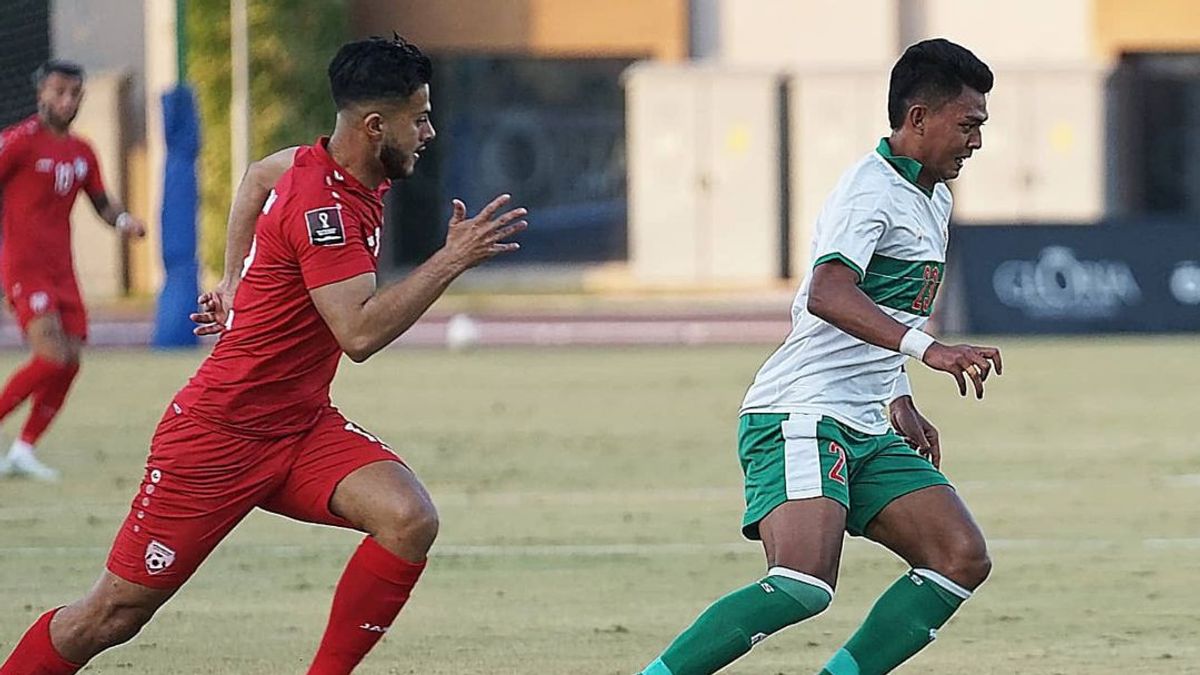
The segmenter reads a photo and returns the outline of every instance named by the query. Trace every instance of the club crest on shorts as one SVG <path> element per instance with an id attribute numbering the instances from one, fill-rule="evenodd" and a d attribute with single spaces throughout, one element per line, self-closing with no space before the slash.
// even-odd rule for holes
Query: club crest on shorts
<path id="1" fill-rule="evenodd" d="M 42 314 L 48 309 L 50 302 L 49 296 L 46 292 L 38 291 L 29 296 L 29 306 L 31 311 L 35 314 Z"/>
<path id="2" fill-rule="evenodd" d="M 322 246 L 342 246 L 345 242 L 345 234 L 343 224 L 340 215 L 340 209 L 336 207 L 326 207 L 305 212 L 305 217 L 310 241 L 313 245 Z"/>
<path id="3" fill-rule="evenodd" d="M 144 559 L 147 572 L 152 575 L 158 574 L 166 570 L 174 561 L 176 557 L 176 553 L 168 547 L 156 541 L 152 540 L 147 546 Z"/>

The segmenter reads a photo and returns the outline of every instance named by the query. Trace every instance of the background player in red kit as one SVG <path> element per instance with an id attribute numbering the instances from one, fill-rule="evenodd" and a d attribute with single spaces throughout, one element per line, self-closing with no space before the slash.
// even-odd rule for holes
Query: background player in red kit
<path id="1" fill-rule="evenodd" d="M 430 61 L 403 39 L 373 39 L 343 45 L 328 69 L 338 117 L 332 137 L 295 150 L 290 166 L 265 201 L 242 265 L 232 307 L 226 311 L 219 294 L 200 319 L 222 320 L 223 332 L 213 352 L 168 407 L 152 441 L 144 479 L 110 553 L 106 571 L 84 599 L 43 615 L 27 632 L 0 670 L 0 675 L 54 675 L 74 673 L 100 651 L 130 639 L 193 573 L 220 540 L 255 506 L 304 521 L 354 528 L 368 534 L 350 559 L 335 592 L 329 622 L 309 674 L 349 673 L 389 627 L 421 574 L 439 524 L 433 503 L 416 477 L 381 440 L 346 419 L 330 404 L 329 387 L 342 353 L 362 362 L 408 329 L 459 274 L 493 256 L 518 247 L 503 240 L 525 228 L 524 208 L 498 213 L 509 197 L 502 195 L 469 220 L 463 204 L 455 199 L 445 246 L 404 280 L 381 289 L 376 287 L 384 180 L 410 176 L 423 146 L 434 138 L 429 102 Z M 249 240 L 239 218 L 253 189 L 242 188 L 236 200 L 229 241 L 234 248 Z"/>
<path id="2" fill-rule="evenodd" d="M 68 131 L 83 97 L 83 70 L 77 64 L 50 60 L 35 73 L 38 113 L 0 133 L 0 189 L 3 193 L 3 240 L 0 246 L 0 274 L 6 296 L 31 348 L 32 358 L 11 376 L 0 393 L 0 420 L 32 396 L 31 414 L 6 457 L 0 460 L 0 474 L 25 475 L 44 480 L 57 480 L 58 472 L 37 460 L 33 447 L 58 412 L 79 369 L 80 348 L 87 335 L 86 315 L 74 273 L 69 216 L 79 190 L 84 189 L 100 217 L 125 235 L 145 236 L 144 226 L 107 195 L 95 155 L 88 143 Z"/>

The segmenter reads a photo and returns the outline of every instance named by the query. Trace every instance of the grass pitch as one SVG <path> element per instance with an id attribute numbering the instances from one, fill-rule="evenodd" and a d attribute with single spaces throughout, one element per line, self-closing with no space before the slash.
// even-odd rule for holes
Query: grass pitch
<path id="1" fill-rule="evenodd" d="M 464 354 L 393 350 L 362 366 L 344 365 L 333 395 L 345 413 L 398 448 L 428 485 L 442 513 L 442 531 L 431 566 L 397 625 L 358 672 L 373 674 L 634 673 L 719 594 L 757 578 L 764 567 L 757 547 L 740 541 L 741 485 L 734 444 L 737 405 L 746 386 L 770 347 L 498 350 Z M 985 403 L 958 399 L 952 379 L 918 368 L 913 378 L 919 405 L 942 430 L 946 468 L 993 542 L 994 576 L 906 672 L 919 673 L 1200 673 L 1200 435 L 1196 431 L 1200 347 L 1194 339 L 1003 340 L 1007 375 L 991 381 Z M 162 410 L 202 356 L 198 353 L 91 352 L 64 416 L 43 442 L 45 459 L 66 473 L 60 486 L 0 480 L 0 654 L 7 654 L 27 625 L 46 607 L 72 600 L 92 583 L 138 482 L 149 437 Z M 86 672 L 99 674 L 302 673 L 320 637 L 334 583 L 359 536 L 257 513 L 246 521 L 133 643 L 100 656 Z M 772 637 L 726 673 L 812 674 L 852 631 L 877 594 L 905 569 L 885 551 L 856 539 L 848 543 L 838 594 L 826 615 Z M 0 372 L 9 373 L 22 356 L 0 354 Z M 5 425 L 15 431 L 23 410 Z"/>

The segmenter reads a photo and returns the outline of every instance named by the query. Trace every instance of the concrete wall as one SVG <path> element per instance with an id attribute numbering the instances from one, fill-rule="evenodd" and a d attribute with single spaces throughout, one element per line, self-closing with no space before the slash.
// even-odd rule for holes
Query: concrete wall
<path id="1" fill-rule="evenodd" d="M 1094 0 L 1093 24 L 1090 28 L 1094 36 L 1093 47 L 1095 57 L 1111 62 L 1124 51 L 1200 51 L 1200 3 L 1195 0 Z"/>
<path id="2" fill-rule="evenodd" d="M 768 285 L 781 277 L 780 110 L 780 79 L 773 73 L 731 68 L 642 64 L 627 72 L 627 144 L 629 155 L 629 214 L 630 270 L 637 283 L 661 287 L 684 286 L 719 287 Z"/>
<path id="3" fill-rule="evenodd" d="M 1091 65 L 1067 69 L 996 69 L 996 85 L 988 101 L 990 117 L 983 130 L 983 147 L 967 164 L 960 179 L 951 184 L 956 198 L 955 220 L 962 223 L 1091 222 L 1100 218 L 1104 212 L 1105 82 L 1108 71 Z"/>
<path id="4" fill-rule="evenodd" d="M 356 36 L 385 35 L 395 30 L 431 53 L 446 52 L 514 53 L 547 56 L 641 56 L 664 60 L 678 60 L 688 56 L 688 2 L 684 0 L 512 0 L 505 2 L 482 0 L 355 0 L 351 6 L 351 27 Z"/>
<path id="5" fill-rule="evenodd" d="M 898 6 L 901 0 L 721 0 L 719 37 L 721 61 L 734 65 L 792 69 L 818 67 L 851 68 L 886 64 L 895 59 L 899 26 Z"/>
<path id="6" fill-rule="evenodd" d="M 99 218 L 87 196 L 81 191 L 72 212 L 72 243 L 81 291 L 87 302 L 112 300 L 122 293 L 121 281 L 122 271 L 121 241 L 113 229 Z M 73 129 L 91 143 L 99 162 L 104 183 L 110 195 L 121 195 L 124 191 L 124 166 L 120 125 L 113 124 L 113 119 L 120 119 L 126 81 L 121 75 L 97 73 L 90 76 L 87 85 L 86 104 L 82 106 Z"/>
<path id="7" fill-rule="evenodd" d="M 56 57 L 78 61 L 91 72 L 106 72 L 124 74 L 129 78 L 129 94 L 132 101 L 141 101 L 144 95 L 144 54 L 145 48 L 143 14 L 144 0 L 53 0 L 52 5 L 52 51 Z M 128 141 L 136 145 L 144 140 L 146 116 L 143 105 L 128 106 L 129 121 L 127 125 Z"/>
<path id="8" fill-rule="evenodd" d="M 128 272 L 134 292 L 147 293 L 155 291 L 159 282 L 157 255 L 157 207 L 155 181 L 161 181 L 161 171 L 152 170 L 148 164 L 154 153 L 155 123 L 162 124 L 147 100 L 146 72 L 155 62 L 147 57 L 146 0 L 55 0 L 52 4 L 52 51 L 55 57 L 78 61 L 88 72 L 87 92 L 76 127 L 95 141 L 110 193 L 149 224 L 152 241 L 131 244 L 128 270 L 124 269 L 115 239 L 105 224 L 93 222 L 94 214 L 86 199 L 81 199 L 74 212 L 76 260 L 85 296 L 98 301 L 112 300 L 121 295 L 123 276 Z M 173 15 L 175 2 L 151 2 L 151 6 L 168 7 Z M 174 34 L 170 34 L 170 61 L 174 62 Z"/>
<path id="9" fill-rule="evenodd" d="M 790 270 L 793 277 L 801 277 L 810 265 L 810 243 L 816 219 L 827 197 L 843 172 L 877 145 L 879 138 L 887 134 L 886 92 L 888 75 L 885 69 L 871 68 L 852 72 L 819 72 L 793 75 L 788 80 L 790 148 L 789 152 L 790 236 Z"/>
<path id="10" fill-rule="evenodd" d="M 964 44 L 994 68 L 1034 64 L 1044 67 L 1053 67 L 1064 64 L 1077 65 L 1088 62 L 1093 58 L 1092 35 L 1094 0 L 1007 0 L 1000 2 L 985 0 L 920 0 L 920 14 L 914 34 L 909 36 L 909 42 L 928 37 L 943 37 Z M 1138 6 L 1142 2 L 1129 2 Z"/>

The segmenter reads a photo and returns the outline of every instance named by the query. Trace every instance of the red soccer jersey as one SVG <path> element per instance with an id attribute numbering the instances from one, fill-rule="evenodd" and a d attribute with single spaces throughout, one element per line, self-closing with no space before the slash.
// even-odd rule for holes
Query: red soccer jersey
<path id="1" fill-rule="evenodd" d="M 36 115 L 0 132 L 0 188 L 3 192 L 3 241 L 0 247 L 0 270 L 8 284 L 32 279 L 54 282 L 74 276 L 69 216 L 79 190 L 83 188 L 92 196 L 103 194 L 104 189 L 97 160 L 91 148 L 85 141 L 71 134 L 59 135 L 46 128 Z"/>
<path id="2" fill-rule="evenodd" d="M 175 399 L 187 414 L 218 429 L 244 437 L 275 437 L 308 430 L 315 422 L 322 408 L 329 405 L 329 389 L 343 351 L 311 300 L 308 290 L 377 270 L 385 185 L 372 191 L 335 163 L 326 150 L 327 139 L 319 139 L 315 145 L 298 148 L 291 168 L 280 178 L 262 210 L 226 327 L 213 351 Z"/>

